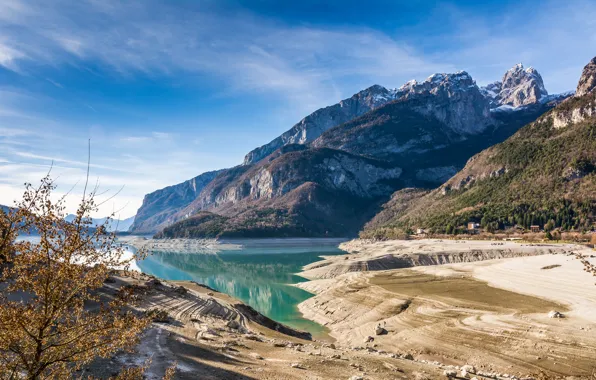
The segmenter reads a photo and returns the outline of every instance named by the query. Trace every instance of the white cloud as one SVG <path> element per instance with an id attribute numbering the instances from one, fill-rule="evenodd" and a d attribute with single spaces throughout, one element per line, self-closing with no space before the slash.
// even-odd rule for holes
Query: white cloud
<path id="1" fill-rule="evenodd" d="M 6 68 L 11 70 L 18 71 L 17 61 L 26 58 L 25 54 L 11 47 L 4 44 L 0 43 L 0 65 Z"/>
<path id="2" fill-rule="evenodd" d="M 23 50 L 19 55 L 11 54 L 9 62 L 12 69 L 22 69 L 30 61 L 51 65 L 65 64 L 79 65 L 81 60 L 88 60 L 126 76 L 142 73 L 146 75 L 169 75 L 176 71 L 211 74 L 227 84 L 222 93 L 265 91 L 280 94 L 290 101 L 295 101 L 305 110 L 323 106 L 359 90 L 345 84 L 356 76 L 369 75 L 371 84 L 378 79 L 384 79 L 391 85 L 400 85 L 405 76 L 418 76 L 451 66 L 433 64 L 406 44 L 395 40 L 380 32 L 367 29 L 333 29 L 314 27 L 296 27 L 278 24 L 248 13 L 226 14 L 177 8 L 171 3 L 148 1 L 129 2 L 93 1 L 67 2 L 63 0 L 44 2 L 11 0 L 4 8 L 6 14 L 0 18 L 0 30 L 13 45 Z M 155 13 L 165 16 L 155 18 Z"/>

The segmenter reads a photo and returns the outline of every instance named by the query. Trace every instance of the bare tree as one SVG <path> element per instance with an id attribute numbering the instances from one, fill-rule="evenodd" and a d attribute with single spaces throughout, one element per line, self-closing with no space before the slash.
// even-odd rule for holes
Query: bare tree
<path id="1" fill-rule="evenodd" d="M 37 188 L 28 183 L 22 199 L 10 212 L 0 212 L 0 379 L 59 379 L 72 378 L 75 372 L 96 359 L 109 357 L 121 350 L 130 350 L 135 346 L 142 331 L 150 325 L 150 319 L 143 314 L 134 311 L 127 302 L 127 296 L 109 297 L 104 293 L 98 292 L 114 267 L 127 268 L 134 258 L 125 259 L 124 251 L 115 241 L 116 235 L 107 231 L 110 217 L 101 226 L 93 227 L 90 215 L 98 209 L 96 201 L 97 188 L 85 193 L 78 207 L 74 221 L 65 222 L 65 197 L 53 202 L 51 196 L 56 187 L 48 174 Z M 129 369 L 122 372 L 122 378 L 138 378 L 142 371 Z M 21 235 L 32 234 L 39 235 L 39 242 L 16 239 Z"/>

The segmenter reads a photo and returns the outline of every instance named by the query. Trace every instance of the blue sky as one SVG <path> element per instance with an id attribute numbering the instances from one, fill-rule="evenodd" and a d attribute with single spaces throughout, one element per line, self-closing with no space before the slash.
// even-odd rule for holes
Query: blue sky
<path id="1" fill-rule="evenodd" d="M 92 176 L 106 192 L 125 188 L 100 211 L 101 215 L 117 209 L 122 217 L 133 215 L 147 192 L 183 181 L 204 171 L 237 165 L 248 151 L 271 140 L 316 109 L 331 104 L 375 83 L 394 88 L 411 79 L 423 79 L 433 73 L 466 70 L 482 85 L 498 79 L 518 61 L 538 69 L 550 94 L 574 89 L 582 68 L 596 53 L 596 1 L 487 1 L 480 5 L 475 1 L 329 1 L 322 5 L 317 1 L 218 1 L 2 0 L 0 4 L 0 203 L 9 204 L 22 193 L 22 182 L 39 180 L 53 160 L 60 194 L 79 182 L 68 204 L 75 205 L 84 175 L 89 137 L 92 143 Z"/>

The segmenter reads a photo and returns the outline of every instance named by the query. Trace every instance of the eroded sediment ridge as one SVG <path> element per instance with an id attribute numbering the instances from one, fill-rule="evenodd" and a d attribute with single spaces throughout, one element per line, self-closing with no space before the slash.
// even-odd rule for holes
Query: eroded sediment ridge
<path id="1" fill-rule="evenodd" d="M 351 272 L 374 271 L 446 264 L 472 262 L 488 260 L 561 253 L 569 251 L 574 246 L 563 244 L 519 244 L 511 242 L 473 241 L 445 240 L 425 240 L 382 242 L 374 242 L 359 240 L 353 240 L 340 245 L 340 248 L 348 252 L 348 255 L 336 256 L 325 256 L 323 261 L 316 262 L 306 266 L 300 275 L 310 279 L 327 279 Z"/>

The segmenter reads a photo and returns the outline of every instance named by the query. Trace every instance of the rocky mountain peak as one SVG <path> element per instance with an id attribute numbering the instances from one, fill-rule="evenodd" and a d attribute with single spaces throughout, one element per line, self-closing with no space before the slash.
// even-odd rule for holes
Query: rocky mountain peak
<path id="1" fill-rule="evenodd" d="M 544 86 L 542 78 L 538 71 L 532 67 L 524 68 L 523 63 L 518 63 L 506 72 L 503 77 L 501 82 L 495 82 L 483 88 L 482 92 L 491 99 L 492 107 L 506 106 L 518 107 L 538 103 L 547 97 L 548 93 Z"/>
<path id="2" fill-rule="evenodd" d="M 576 94 L 577 97 L 590 93 L 596 86 L 596 57 L 594 57 L 584 68 L 577 87 Z"/>
<path id="3" fill-rule="evenodd" d="M 414 80 L 409 81 L 396 90 L 396 98 L 407 96 L 411 94 L 418 94 L 427 93 L 436 94 L 441 90 L 447 90 L 452 92 L 466 90 L 472 87 L 476 87 L 475 81 L 472 78 L 467 72 L 463 71 L 449 74 L 445 73 L 435 73 L 422 82 Z"/>
<path id="4" fill-rule="evenodd" d="M 353 119 L 365 113 L 396 99 L 396 90 L 389 90 L 382 86 L 378 85 L 374 85 L 355 94 L 349 98 L 342 100 L 334 105 L 319 109 L 307 116 L 287 131 L 267 144 L 253 150 L 246 155 L 243 163 L 247 165 L 255 163 L 266 157 L 277 149 L 288 144 L 305 144 L 312 141 L 321 135 L 324 131 Z"/>
<path id="5" fill-rule="evenodd" d="M 544 86 L 542 78 L 538 71 L 532 67 L 524 68 L 523 63 L 518 63 L 508 70 L 504 75 L 501 81 L 497 81 L 484 86 L 480 90 L 484 97 L 489 100 L 491 108 L 495 109 L 501 107 L 515 108 L 544 102 L 550 99 L 547 91 Z"/>

